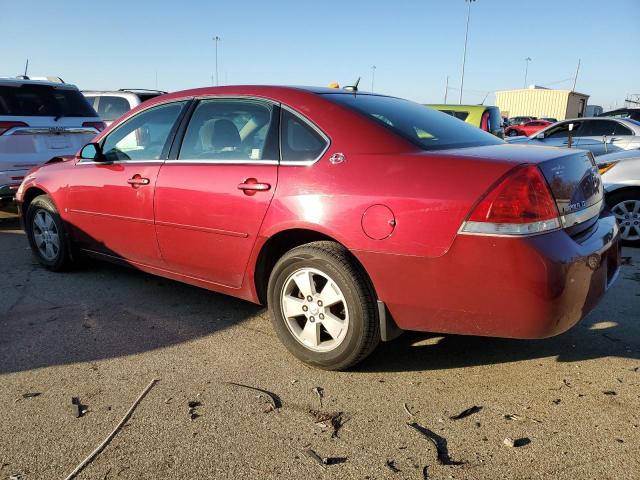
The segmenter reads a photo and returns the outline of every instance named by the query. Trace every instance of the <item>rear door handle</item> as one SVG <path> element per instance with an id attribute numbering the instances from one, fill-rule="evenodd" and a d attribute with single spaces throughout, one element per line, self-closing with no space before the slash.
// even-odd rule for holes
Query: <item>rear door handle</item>
<path id="1" fill-rule="evenodd" d="M 259 191 L 267 191 L 271 189 L 271 185 L 267 183 L 258 182 L 258 180 L 254 178 L 248 178 L 242 183 L 238 184 L 237 188 L 244 191 L 245 195 L 253 195 Z"/>
<path id="2" fill-rule="evenodd" d="M 147 178 L 141 177 L 138 173 L 131 178 L 127 180 L 127 183 L 131 185 L 131 186 L 135 188 L 144 185 L 148 185 L 151 181 Z"/>

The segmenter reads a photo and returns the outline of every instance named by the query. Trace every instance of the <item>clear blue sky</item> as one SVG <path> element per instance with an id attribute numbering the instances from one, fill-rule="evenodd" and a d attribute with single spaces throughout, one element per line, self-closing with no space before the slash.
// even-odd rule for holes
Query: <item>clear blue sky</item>
<path id="1" fill-rule="evenodd" d="M 374 90 L 423 102 L 442 102 L 447 74 L 451 86 L 459 86 L 467 5 L 464 0 L 380 1 L 222 1 L 152 1 L 0 0 L 0 76 L 21 74 L 29 57 L 31 75 L 58 75 L 83 89 L 150 88 L 158 87 L 169 91 L 211 84 L 214 67 L 214 34 L 223 38 L 219 45 L 219 76 L 221 84 L 263 84 L 326 85 L 334 80 L 347 85 L 361 75 L 361 88 L 371 89 L 371 65 L 376 65 Z M 575 90 L 592 95 L 589 102 L 609 107 L 622 104 L 626 94 L 640 93 L 640 0 L 532 0 L 478 0 L 472 4 L 465 83 L 464 103 L 480 103 L 488 91 L 523 87 L 526 56 L 531 57 L 527 83 L 570 89 L 579 57 L 583 61 Z M 457 101 L 458 93 L 451 89 L 448 102 Z"/>

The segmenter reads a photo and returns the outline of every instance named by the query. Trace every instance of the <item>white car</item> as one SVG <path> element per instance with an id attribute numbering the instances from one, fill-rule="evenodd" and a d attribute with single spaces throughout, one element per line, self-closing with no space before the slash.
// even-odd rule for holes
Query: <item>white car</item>
<path id="1" fill-rule="evenodd" d="M 595 157 L 622 150 L 640 149 L 640 122 L 632 119 L 597 117 L 590 118 L 586 117 L 561 121 L 547 127 L 528 137 L 512 137 L 505 139 L 509 143 L 524 143 L 534 145 L 540 145 L 562 147 L 568 147 L 568 138 L 571 124 L 572 126 L 572 147 L 591 151 Z"/>
<path id="2" fill-rule="evenodd" d="M 55 157 L 73 155 L 94 137 L 105 125 L 77 88 L 73 85 L 57 82 L 23 79 L 0 78 L 0 204 L 11 200 L 26 173 L 32 168 L 46 162 Z"/>
<path id="3" fill-rule="evenodd" d="M 640 246 L 640 150 L 628 150 L 626 151 L 603 155 L 597 158 L 598 167 L 602 177 L 605 191 L 605 197 L 607 204 L 616 217 L 621 230 L 621 235 L 623 242 L 636 247 Z"/>
<path id="4" fill-rule="evenodd" d="M 138 89 L 121 89 L 116 91 L 82 91 L 83 94 L 106 124 L 109 125 L 123 114 L 139 105 L 140 103 L 168 92 L 156 90 Z"/>

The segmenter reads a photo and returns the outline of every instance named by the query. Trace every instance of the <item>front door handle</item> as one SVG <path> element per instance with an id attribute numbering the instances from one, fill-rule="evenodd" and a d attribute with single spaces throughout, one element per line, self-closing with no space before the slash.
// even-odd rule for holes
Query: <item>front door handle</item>
<path id="1" fill-rule="evenodd" d="M 258 180 L 254 178 L 248 178 L 242 183 L 238 184 L 237 188 L 244 191 L 245 195 L 253 195 L 259 191 L 267 191 L 271 189 L 271 185 L 267 183 L 258 182 Z"/>
<path id="2" fill-rule="evenodd" d="M 128 185 L 129 184 L 134 188 L 136 188 L 140 186 L 147 185 L 151 182 L 148 178 L 141 177 L 138 173 L 131 178 L 127 180 Z"/>

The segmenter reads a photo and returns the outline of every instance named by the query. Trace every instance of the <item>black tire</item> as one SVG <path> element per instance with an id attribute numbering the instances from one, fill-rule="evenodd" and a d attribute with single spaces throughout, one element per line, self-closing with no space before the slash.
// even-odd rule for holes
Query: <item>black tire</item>
<path id="1" fill-rule="evenodd" d="M 612 193 L 606 197 L 606 202 L 609 209 L 613 211 L 615 206 L 626 201 L 633 201 L 640 202 L 640 189 L 631 189 Z M 632 240 L 625 238 L 625 235 L 623 222 L 628 219 L 621 220 L 620 218 L 616 217 L 622 233 L 622 239 L 621 243 L 624 245 L 638 248 L 640 245 L 640 239 L 636 239 Z M 640 229 L 640 217 L 630 218 L 628 220 L 634 228 Z"/>
<path id="2" fill-rule="evenodd" d="M 508 136 L 511 137 L 519 136 L 520 134 L 519 132 L 513 129 L 512 129 L 508 131 Z"/>
<path id="3" fill-rule="evenodd" d="M 291 353 L 306 364 L 328 370 L 343 370 L 361 361 L 373 351 L 380 341 L 379 318 L 375 293 L 368 277 L 362 269 L 351 257 L 348 251 L 338 243 L 327 241 L 319 241 L 297 247 L 284 254 L 275 265 L 270 276 L 268 287 L 268 303 L 274 328 L 280 340 Z M 305 268 L 309 268 L 321 272 L 329 277 L 341 291 L 348 313 L 348 325 L 340 343 L 329 351 L 315 351 L 302 344 L 294 335 L 287 325 L 280 300 L 286 284 L 294 273 Z"/>
<path id="4" fill-rule="evenodd" d="M 28 207 L 25 219 L 25 229 L 32 252 L 43 266 L 52 271 L 61 271 L 69 268 L 72 263 L 70 252 L 70 247 L 63 222 L 54 203 L 48 195 L 40 195 L 32 200 Z M 42 215 L 48 215 L 54 223 L 50 230 L 57 236 L 58 244 L 58 248 L 51 250 L 55 253 L 52 258 L 47 258 L 41 249 L 42 243 L 38 245 L 35 238 L 39 228 L 36 224 L 37 215 L 40 219 Z"/>

